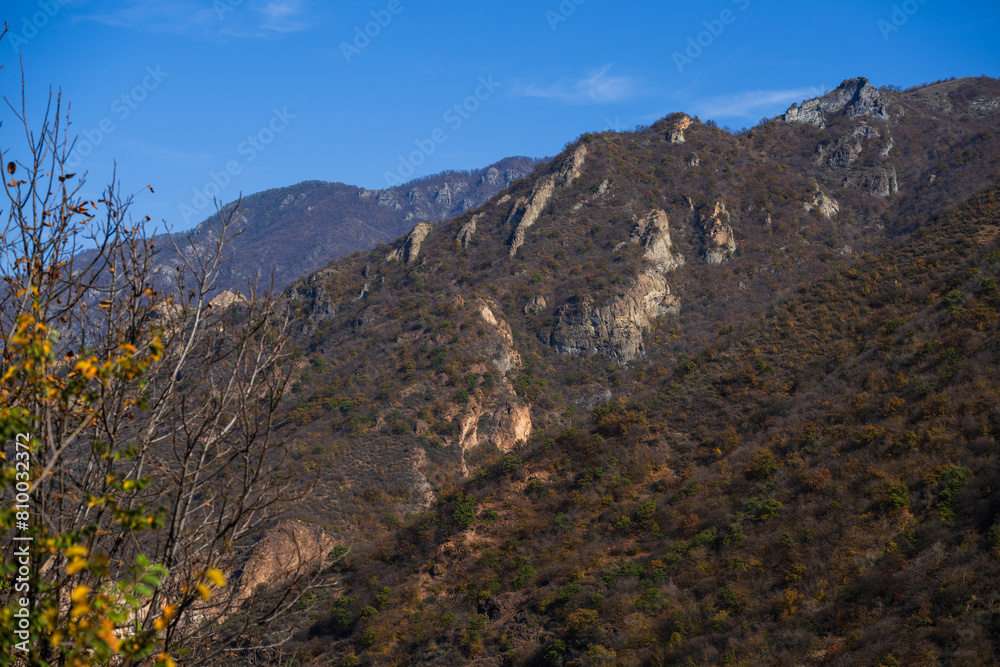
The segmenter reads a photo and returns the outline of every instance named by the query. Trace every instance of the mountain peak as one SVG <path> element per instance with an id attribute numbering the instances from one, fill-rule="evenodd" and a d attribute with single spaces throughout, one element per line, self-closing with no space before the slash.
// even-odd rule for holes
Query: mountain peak
<path id="1" fill-rule="evenodd" d="M 871 85 L 870 81 L 865 76 L 844 80 L 837 89 L 822 96 L 805 101 L 800 105 L 793 104 L 781 118 L 787 123 L 809 123 L 821 128 L 826 126 L 828 118 L 846 111 L 851 118 L 867 116 L 883 120 L 888 119 L 887 110 L 890 104 L 880 90 Z"/>

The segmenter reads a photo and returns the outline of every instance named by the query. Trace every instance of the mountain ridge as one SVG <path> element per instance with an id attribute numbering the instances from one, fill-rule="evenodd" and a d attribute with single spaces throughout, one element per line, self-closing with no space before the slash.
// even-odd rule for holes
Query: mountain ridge
<path id="1" fill-rule="evenodd" d="M 272 271 L 275 291 L 279 291 L 296 279 L 322 268 L 338 257 L 390 241 L 422 220 L 444 220 L 476 207 L 515 181 L 529 174 L 542 160 L 523 157 L 509 157 L 480 169 L 464 172 L 450 170 L 416 179 L 402 185 L 380 190 L 371 190 L 347 184 L 314 180 L 252 194 L 241 199 L 237 226 L 242 232 L 227 244 L 228 257 L 221 267 L 215 286 L 218 291 L 246 292 L 249 283 L 259 281 L 262 287 L 269 287 Z M 161 237 L 153 240 L 157 248 L 154 271 L 159 287 L 168 288 L 183 260 L 174 252 L 171 241 Z M 183 250 L 190 241 L 203 251 L 214 239 L 219 217 L 213 215 L 189 231 L 173 234 L 174 240 Z M 223 214 L 230 211 L 237 203 L 222 205 Z"/>
<path id="2" fill-rule="evenodd" d="M 284 295 L 302 315 L 295 337 L 302 352 L 284 414 L 295 467 L 318 474 L 316 490 L 297 512 L 355 550 L 333 570 L 308 623 L 287 627 L 298 655 L 314 664 L 813 664 L 962 664 L 995 659 L 1000 584 L 985 573 L 1000 535 L 1000 498 L 990 482 L 996 469 L 997 393 L 993 377 L 976 371 L 996 364 L 1000 141 L 995 131 L 1000 81 L 981 77 L 908 91 L 876 89 L 860 77 L 792 112 L 735 135 L 680 112 L 633 133 L 590 133 L 483 205 L 446 222 L 420 226 L 387 245 L 344 258 L 288 287 Z"/>

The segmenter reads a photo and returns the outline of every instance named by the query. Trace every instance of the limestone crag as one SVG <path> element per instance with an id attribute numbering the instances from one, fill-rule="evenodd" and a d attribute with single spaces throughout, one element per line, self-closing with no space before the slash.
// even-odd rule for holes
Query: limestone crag
<path id="1" fill-rule="evenodd" d="M 509 255 L 513 258 L 524 243 L 527 231 L 537 220 L 555 192 L 556 187 L 569 186 L 581 175 L 587 152 L 587 146 L 581 143 L 564 162 L 559 171 L 539 181 L 529 196 L 518 198 L 506 222 L 514 226 L 509 242 Z"/>
<path id="2" fill-rule="evenodd" d="M 816 210 L 827 219 L 831 219 L 839 213 L 839 203 L 834 199 L 817 188 L 813 196 L 812 201 L 804 204 L 804 210 L 809 211 Z"/>
<path id="3" fill-rule="evenodd" d="M 526 304 L 523 310 L 525 315 L 539 315 L 547 306 L 547 302 L 545 298 L 541 296 L 535 296 Z"/>
<path id="4" fill-rule="evenodd" d="M 209 303 L 210 306 L 216 308 L 227 308 L 236 305 L 244 305 L 247 303 L 247 299 L 237 292 L 233 292 L 228 290 L 224 290 L 214 297 Z"/>
<path id="5" fill-rule="evenodd" d="M 682 114 L 679 119 L 676 120 L 672 126 L 667 132 L 667 139 L 673 144 L 682 144 L 686 141 L 684 133 L 692 124 L 691 118 Z"/>
<path id="6" fill-rule="evenodd" d="M 820 145 L 817 149 L 817 162 L 832 167 L 847 167 L 857 162 L 863 152 L 863 144 L 857 135 L 839 137 L 835 142 Z"/>
<path id="7" fill-rule="evenodd" d="M 290 583 L 295 579 L 323 566 L 327 556 L 336 546 L 335 540 L 320 527 L 294 520 L 285 520 L 266 532 L 263 536 L 251 549 L 250 556 L 236 576 L 234 592 L 235 601 L 243 601 L 252 596 L 259 586 L 272 587 Z"/>
<path id="8" fill-rule="evenodd" d="M 407 236 L 403 244 L 398 248 L 392 251 L 386 255 L 386 261 L 401 261 L 409 265 L 417 261 L 423 241 L 427 238 L 432 228 L 429 223 L 423 222 L 417 224 Z"/>
<path id="9" fill-rule="evenodd" d="M 865 116 L 883 120 L 888 119 L 889 100 L 864 77 L 846 80 L 835 90 L 821 97 L 803 102 L 801 106 L 793 104 L 781 118 L 788 123 L 809 123 L 821 128 L 826 126 L 828 119 L 837 114 L 846 112 L 851 118 Z"/>
<path id="10" fill-rule="evenodd" d="M 713 211 L 709 216 L 702 216 L 701 223 L 704 235 L 704 255 L 707 263 L 716 265 L 720 264 L 736 250 L 736 244 L 733 230 L 730 224 L 730 214 L 726 207 L 725 203 L 720 201 L 715 204 Z"/>
<path id="11" fill-rule="evenodd" d="M 511 328 L 506 321 L 497 317 L 494 313 L 497 305 L 481 300 L 478 303 L 480 316 L 492 329 L 499 340 L 499 344 L 492 351 L 494 366 L 505 376 L 513 369 L 520 368 L 521 364 L 520 356 L 514 347 L 514 342 Z"/>
<path id="12" fill-rule="evenodd" d="M 672 294 L 662 275 L 653 268 L 638 276 L 634 284 L 623 294 L 615 297 L 608 303 L 601 305 L 596 304 L 591 296 L 587 295 L 575 303 L 567 303 L 556 312 L 556 325 L 550 336 L 550 344 L 561 354 L 602 354 L 623 364 L 644 354 L 643 331 L 651 326 L 654 320 L 666 314 L 676 314 L 679 310 L 680 300 Z"/>
<path id="13" fill-rule="evenodd" d="M 889 166 L 846 177 L 843 183 L 844 187 L 859 187 L 872 196 L 885 199 L 899 192 L 897 174 L 894 166 Z"/>
<path id="14" fill-rule="evenodd" d="M 653 211 L 639 221 L 630 238 L 630 243 L 639 244 L 644 248 L 643 258 L 651 263 L 661 272 L 665 273 L 676 269 L 685 263 L 683 256 L 678 253 L 674 252 L 669 230 L 669 222 L 666 212 L 661 209 Z"/>
<path id="15" fill-rule="evenodd" d="M 461 227 L 456 237 L 456 242 L 464 248 L 468 248 L 475 235 L 478 221 L 483 218 L 484 214 L 483 213 L 479 213 L 472 216 L 472 218 Z"/>

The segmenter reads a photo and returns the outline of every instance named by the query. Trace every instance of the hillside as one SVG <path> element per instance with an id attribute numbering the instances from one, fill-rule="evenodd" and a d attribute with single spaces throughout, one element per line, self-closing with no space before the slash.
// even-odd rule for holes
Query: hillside
<path id="1" fill-rule="evenodd" d="M 317 486 L 298 516 L 323 526 L 355 550 L 327 576 L 336 586 L 319 594 L 307 625 L 290 628 L 301 664 L 830 664 L 984 664 L 1000 659 L 997 580 L 997 383 L 997 305 L 1000 81 L 981 78 L 946 82 L 908 91 L 877 89 L 859 78 L 736 136 L 680 113 L 634 132 L 586 134 L 559 156 L 449 223 L 423 224 L 389 246 L 353 255 L 291 285 L 285 294 L 303 315 L 298 334 L 302 357 L 287 403 L 285 430 L 303 478 L 316 474 Z"/>
<path id="2" fill-rule="evenodd" d="M 269 286 L 272 270 L 274 274 L 274 288 L 279 291 L 295 280 L 324 267 L 332 260 L 359 250 L 368 250 L 408 232 L 418 221 L 443 221 L 479 206 L 505 187 L 532 172 L 538 162 L 532 158 L 512 157 L 471 172 L 444 172 L 384 190 L 369 190 L 340 183 L 311 181 L 250 195 L 243 198 L 240 209 L 245 212 L 237 226 L 244 231 L 227 245 L 229 256 L 217 280 L 217 289 L 246 292 L 248 282 L 259 278 L 263 286 Z M 167 239 L 161 238 L 156 244 L 158 254 L 153 272 L 167 279 L 161 285 L 167 287 L 180 261 Z M 213 216 L 199 225 L 189 234 L 199 248 L 212 241 L 217 222 Z M 182 249 L 186 249 L 188 232 L 176 235 Z"/>

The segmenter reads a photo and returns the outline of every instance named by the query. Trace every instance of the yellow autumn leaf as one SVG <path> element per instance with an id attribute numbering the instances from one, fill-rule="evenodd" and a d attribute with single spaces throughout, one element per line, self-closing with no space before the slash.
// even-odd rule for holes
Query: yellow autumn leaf
<path id="1" fill-rule="evenodd" d="M 77 558 L 72 561 L 67 567 L 67 573 L 71 575 L 75 574 L 83 570 L 87 567 L 87 561 L 82 558 Z"/>
<path id="2" fill-rule="evenodd" d="M 69 547 L 66 551 L 66 557 L 84 557 L 88 554 L 88 550 L 85 546 L 81 545 L 74 545 Z"/>
<path id="3" fill-rule="evenodd" d="M 222 572 L 218 569 L 214 568 L 209 568 L 206 573 L 209 579 L 218 587 L 222 587 L 226 585 L 226 580 Z"/>
<path id="4" fill-rule="evenodd" d="M 199 594 L 203 600 L 208 600 L 211 596 L 210 590 L 204 583 L 198 583 L 197 588 Z"/>

